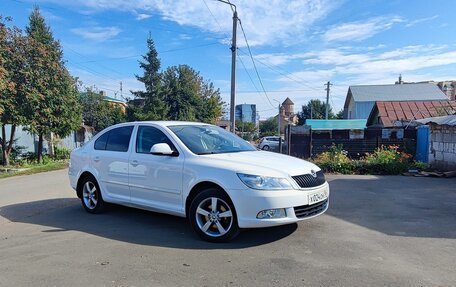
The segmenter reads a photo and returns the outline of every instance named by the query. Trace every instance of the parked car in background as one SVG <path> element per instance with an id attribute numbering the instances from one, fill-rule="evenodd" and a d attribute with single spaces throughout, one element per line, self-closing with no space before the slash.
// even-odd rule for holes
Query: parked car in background
<path id="1" fill-rule="evenodd" d="M 269 137 L 264 137 L 260 140 L 259 147 L 260 149 L 268 151 L 269 150 L 278 150 L 279 144 L 279 139 L 281 139 L 277 136 L 267 136 Z"/>
<path id="2" fill-rule="evenodd" d="M 197 234 L 203 239 L 214 242 L 228 241 L 236 236 L 241 228 L 252 228 L 273 226 L 293 223 L 320 215 L 327 210 L 329 202 L 329 186 L 322 171 L 316 165 L 300 159 L 274 153 L 258 150 L 241 138 L 216 126 L 200 123 L 178 122 L 134 122 L 115 125 L 104 130 L 98 134 L 88 143 L 72 152 L 69 169 L 70 182 L 80 199 L 85 210 L 90 213 L 98 213 L 103 211 L 106 202 L 155 211 L 188 218 L 191 225 Z"/>

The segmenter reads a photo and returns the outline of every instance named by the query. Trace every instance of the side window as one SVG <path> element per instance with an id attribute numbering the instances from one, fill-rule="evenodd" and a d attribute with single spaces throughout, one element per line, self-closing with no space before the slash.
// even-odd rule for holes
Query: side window
<path id="1" fill-rule="evenodd" d="M 106 145 L 109 135 L 110 132 L 107 132 L 102 135 L 95 141 L 94 148 L 96 150 L 104 150 L 106 149 Z"/>
<path id="2" fill-rule="evenodd" d="M 126 152 L 128 151 L 130 139 L 133 128 L 133 126 L 125 126 L 127 127 L 122 127 L 116 128 L 110 131 L 106 145 L 106 150 L 111 151 Z"/>
<path id="3" fill-rule="evenodd" d="M 174 152 L 176 150 L 174 146 L 167 136 L 163 132 L 158 129 L 154 127 L 148 126 L 139 126 L 138 128 L 136 144 L 136 153 L 144 153 L 149 154 L 152 146 L 159 143 L 167 143 Z"/>

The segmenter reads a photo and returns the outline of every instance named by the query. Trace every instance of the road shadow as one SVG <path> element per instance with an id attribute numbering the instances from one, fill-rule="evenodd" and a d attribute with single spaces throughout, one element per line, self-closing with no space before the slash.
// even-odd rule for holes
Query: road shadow
<path id="1" fill-rule="evenodd" d="M 292 234 L 297 228 L 297 224 L 268 228 L 244 230 L 233 242 L 218 244 L 205 242 L 195 235 L 187 220 L 183 218 L 131 208 L 113 205 L 105 213 L 93 215 L 84 211 L 78 198 L 58 198 L 10 205 L 0 208 L 0 216 L 14 222 L 28 223 L 48 227 L 41 232 L 62 232 L 70 230 L 74 230 L 95 235 L 102 237 L 136 244 L 187 249 L 238 249 L 267 244 L 279 240 Z"/>
<path id="2" fill-rule="evenodd" d="M 456 238 L 456 179 L 406 177 L 402 176 L 381 176 L 365 178 L 357 177 L 338 177 L 330 182 L 331 192 L 331 203 L 327 214 L 352 223 L 393 236 L 441 238 Z"/>

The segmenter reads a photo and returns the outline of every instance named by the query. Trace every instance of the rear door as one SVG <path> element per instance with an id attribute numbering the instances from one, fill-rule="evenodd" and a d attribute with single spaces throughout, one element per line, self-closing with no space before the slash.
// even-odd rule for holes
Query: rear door
<path id="1" fill-rule="evenodd" d="M 128 165 L 131 136 L 133 131 L 134 125 L 130 126 L 124 126 L 112 129 L 103 134 L 95 141 L 94 148 L 95 150 L 92 159 L 92 165 L 98 172 L 99 183 L 106 200 L 118 202 L 130 202 L 130 192 L 128 184 Z"/>

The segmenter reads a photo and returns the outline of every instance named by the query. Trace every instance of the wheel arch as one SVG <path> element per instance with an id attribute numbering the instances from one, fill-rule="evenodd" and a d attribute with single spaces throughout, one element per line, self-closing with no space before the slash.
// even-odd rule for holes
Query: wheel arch
<path id="1" fill-rule="evenodd" d="M 219 190 L 225 194 L 229 199 L 230 200 L 232 205 L 234 206 L 232 199 L 222 186 L 214 182 L 210 181 L 203 181 L 194 185 L 186 198 L 185 207 L 185 213 L 186 217 L 188 217 L 189 209 L 192 202 L 195 197 L 202 191 L 208 188 L 215 188 Z"/>
<path id="2" fill-rule="evenodd" d="M 89 176 L 90 176 L 96 179 L 94 175 L 89 171 L 86 171 L 82 172 L 78 179 L 77 184 L 76 191 L 78 198 L 82 198 L 82 190 L 81 185 L 82 187 L 83 180 Z"/>

